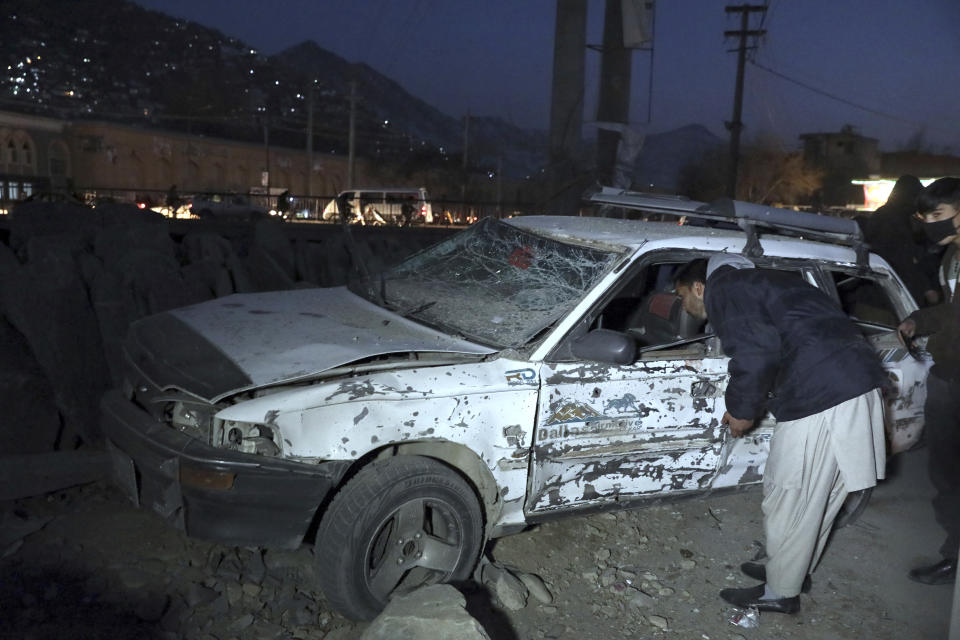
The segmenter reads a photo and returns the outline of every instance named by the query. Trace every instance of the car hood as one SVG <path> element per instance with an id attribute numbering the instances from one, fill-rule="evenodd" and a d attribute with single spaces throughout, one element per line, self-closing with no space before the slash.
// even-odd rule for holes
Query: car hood
<path id="1" fill-rule="evenodd" d="M 437 352 L 482 355 L 494 353 L 495 349 L 457 338 L 412 321 L 373 304 L 342 287 L 249 294 L 237 294 L 151 316 L 133 323 L 127 345 L 128 354 L 134 364 L 160 388 L 177 388 L 213 401 L 233 393 L 262 386 L 308 379 L 332 368 L 374 356 L 410 352 Z"/>

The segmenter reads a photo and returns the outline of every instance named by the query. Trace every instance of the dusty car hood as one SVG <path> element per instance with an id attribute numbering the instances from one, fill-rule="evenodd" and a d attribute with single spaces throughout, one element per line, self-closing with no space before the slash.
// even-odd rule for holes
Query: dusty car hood
<path id="1" fill-rule="evenodd" d="M 246 389 L 309 378 L 329 369 L 368 357 L 405 352 L 439 352 L 489 355 L 494 349 L 454 337 L 406 319 L 356 296 L 345 287 L 249 294 L 238 294 L 148 317 L 133 324 L 127 346 L 130 359 L 160 387 L 176 387 L 212 400 Z"/>

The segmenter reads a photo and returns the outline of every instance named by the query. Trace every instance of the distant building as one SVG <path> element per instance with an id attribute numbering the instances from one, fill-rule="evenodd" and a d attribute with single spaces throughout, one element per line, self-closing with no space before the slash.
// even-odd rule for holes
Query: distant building
<path id="1" fill-rule="evenodd" d="M 117 194 L 132 200 L 135 192 L 162 194 L 175 183 L 181 193 L 202 192 L 263 192 L 268 183 L 272 191 L 287 190 L 297 195 L 333 196 L 346 186 L 347 157 L 313 152 L 313 167 L 308 171 L 308 157 L 305 150 L 197 136 L 182 133 L 100 121 L 67 120 L 0 111 L 0 209 L 41 191 L 95 191 L 104 195 Z M 365 179 L 365 165 L 358 161 L 357 172 L 359 181 Z"/>
<path id="2" fill-rule="evenodd" d="M 925 185 L 943 176 L 960 176 L 960 157 L 911 151 L 880 152 L 877 139 L 859 135 L 852 126 L 847 125 L 838 133 L 816 133 L 802 134 L 804 160 L 809 166 L 822 169 L 825 174 L 819 205 L 823 208 L 840 207 L 863 210 L 873 210 L 885 203 L 898 177 L 906 174 L 917 176 Z"/>
<path id="3" fill-rule="evenodd" d="M 0 111 L 0 203 L 20 200 L 37 192 L 52 188 L 67 188 L 72 169 L 67 133 L 67 123 L 61 120 L 9 112 Z"/>
<path id="4" fill-rule="evenodd" d="M 862 188 L 850 183 L 854 179 L 878 173 L 881 167 L 881 155 L 879 151 L 877 139 L 859 135 L 852 126 L 846 125 L 837 133 L 809 133 L 800 135 L 803 145 L 803 156 L 805 164 L 810 167 L 820 169 L 824 172 L 823 186 L 817 197 L 819 202 L 813 203 L 819 208 L 844 207 L 852 203 L 863 202 L 863 193 Z"/>
<path id="5" fill-rule="evenodd" d="M 125 190 L 164 191 L 175 183 L 181 192 L 257 192 L 269 185 L 272 189 L 288 190 L 294 194 L 334 195 L 346 185 L 346 157 L 313 153 L 312 184 L 308 184 L 307 155 L 304 150 L 274 147 L 234 141 L 104 122 L 76 121 L 69 126 L 71 153 L 78 162 L 74 170 L 73 181 L 79 187 L 102 190 Z"/>
<path id="6" fill-rule="evenodd" d="M 871 211 L 885 203 L 897 179 L 901 176 L 907 174 L 918 177 L 925 186 L 940 177 L 951 176 L 960 176 L 960 157 L 941 154 L 931 154 L 918 151 L 899 151 L 881 154 L 881 169 L 876 173 L 856 178 L 851 182 L 863 188 L 863 209 Z"/>

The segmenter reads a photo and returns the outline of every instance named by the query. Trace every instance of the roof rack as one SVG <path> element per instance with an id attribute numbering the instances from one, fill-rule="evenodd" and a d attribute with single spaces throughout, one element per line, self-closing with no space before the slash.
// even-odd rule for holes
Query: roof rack
<path id="1" fill-rule="evenodd" d="M 760 230 L 781 235 L 793 236 L 851 246 L 856 253 L 858 266 L 868 265 L 868 248 L 858 224 L 852 219 L 827 216 L 817 213 L 802 212 L 723 198 L 710 203 L 699 202 L 679 196 L 670 196 L 602 187 L 599 191 L 585 194 L 585 200 L 598 204 L 654 213 L 663 213 L 697 219 L 739 227 L 747 234 L 747 242 L 742 253 L 750 258 L 764 255 L 759 240 Z"/>

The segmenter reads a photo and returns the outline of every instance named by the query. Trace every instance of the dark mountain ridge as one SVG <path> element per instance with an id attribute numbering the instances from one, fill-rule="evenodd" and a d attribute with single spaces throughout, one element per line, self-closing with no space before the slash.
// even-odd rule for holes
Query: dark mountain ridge
<path id="1" fill-rule="evenodd" d="M 412 95 L 400 85 L 365 64 L 348 62 L 315 42 L 304 42 L 268 58 L 243 42 L 212 29 L 146 9 L 125 0 L 5 0 L 0 35 L 5 45 L 0 60 L 12 72 L 0 77 L 0 108 L 44 114 L 56 117 L 103 119 L 252 141 L 262 140 L 264 127 L 269 128 L 271 143 L 303 148 L 308 131 L 308 111 L 312 101 L 314 148 L 339 154 L 347 151 L 351 85 L 355 82 L 357 99 L 356 142 L 359 155 L 399 162 L 414 153 L 442 158 L 462 151 L 463 123 Z M 471 118 L 471 165 L 495 165 L 499 156 L 506 155 L 515 173 L 531 170 L 514 162 L 541 164 L 545 144 L 544 133 L 521 131 L 497 118 Z"/>
<path id="2" fill-rule="evenodd" d="M 410 94 L 398 83 L 365 64 L 350 62 L 312 41 L 300 43 L 268 58 L 243 42 L 213 29 L 143 8 L 126 0 L 3 0 L 0 33 L 4 46 L 0 61 L 9 71 L 0 77 L 0 109 L 38 113 L 69 119 L 99 119 L 255 142 L 262 141 L 267 128 L 271 144 L 304 149 L 308 128 L 308 109 L 313 108 L 312 135 L 318 152 L 347 153 L 352 85 L 356 92 L 356 153 L 384 163 L 405 167 L 444 166 L 461 167 L 465 126 L 468 130 L 469 165 L 473 171 L 490 172 L 500 167 L 504 175 L 520 179 L 539 175 L 546 162 L 546 132 L 521 129 L 499 118 L 471 115 L 467 123 Z M 637 184 L 672 185 L 681 165 L 716 142 L 716 137 L 698 124 L 675 131 L 649 136 L 636 165 Z M 580 164 L 587 172 L 592 164 L 592 154 L 587 153 Z"/>

